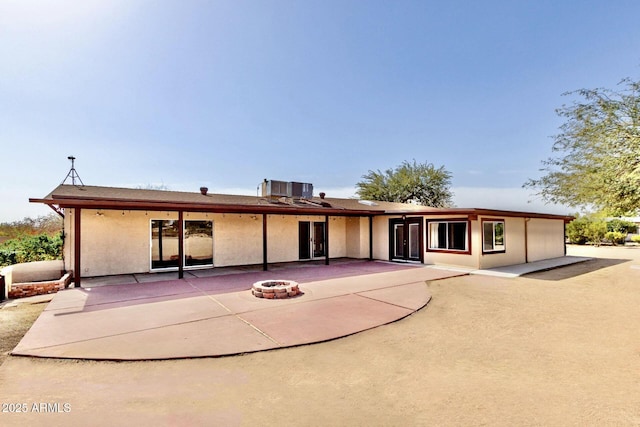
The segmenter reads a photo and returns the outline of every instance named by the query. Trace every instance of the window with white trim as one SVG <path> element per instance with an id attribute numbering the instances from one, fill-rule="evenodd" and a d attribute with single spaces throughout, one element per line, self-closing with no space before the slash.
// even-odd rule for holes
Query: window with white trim
<path id="1" fill-rule="evenodd" d="M 505 222 L 502 220 L 498 220 L 494 221 L 483 221 L 483 252 L 487 253 L 496 252 L 503 252 L 506 250 L 505 243 Z"/>
<path id="2" fill-rule="evenodd" d="M 431 250 L 453 251 L 468 252 L 468 221 L 428 221 L 429 238 L 428 247 Z"/>

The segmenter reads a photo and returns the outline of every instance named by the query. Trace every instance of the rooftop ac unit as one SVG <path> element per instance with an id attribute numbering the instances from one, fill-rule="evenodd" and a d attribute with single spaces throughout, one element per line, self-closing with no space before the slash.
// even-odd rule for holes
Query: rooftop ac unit
<path id="1" fill-rule="evenodd" d="M 292 197 L 294 198 L 311 199 L 313 196 L 313 185 L 309 183 L 292 182 Z"/>
<path id="2" fill-rule="evenodd" d="M 291 197 L 291 183 L 289 182 L 273 180 L 265 180 L 262 184 L 262 197 L 272 197 L 276 198 L 285 197 Z"/>
<path id="3" fill-rule="evenodd" d="M 313 185 L 309 183 L 291 182 L 272 180 L 264 180 L 262 184 L 262 197 L 269 197 L 276 198 L 285 197 L 297 199 L 311 199 L 313 196 Z"/>

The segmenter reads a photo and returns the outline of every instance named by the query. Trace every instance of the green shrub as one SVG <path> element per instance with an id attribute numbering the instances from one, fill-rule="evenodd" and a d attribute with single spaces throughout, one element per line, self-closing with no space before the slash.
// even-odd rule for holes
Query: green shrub
<path id="1" fill-rule="evenodd" d="M 585 216 L 577 218 L 567 225 L 566 229 L 567 237 L 570 243 L 582 245 L 589 243 L 590 244 L 600 245 L 607 232 L 607 226 L 606 222 L 594 219 L 588 216 Z"/>
<path id="2" fill-rule="evenodd" d="M 583 245 L 587 243 L 586 229 L 590 221 L 587 217 L 579 217 L 569 223 L 566 227 L 566 231 L 567 237 L 570 243 L 574 244 Z"/>
<path id="3" fill-rule="evenodd" d="M 640 243 L 640 235 L 634 235 L 636 236 L 632 236 L 631 241 L 635 243 Z"/>
<path id="4" fill-rule="evenodd" d="M 605 221 L 595 221 L 589 223 L 586 230 L 586 234 L 588 243 L 593 244 L 599 246 L 604 238 L 607 232 L 607 227 Z"/>
<path id="5" fill-rule="evenodd" d="M 605 239 L 616 245 L 625 243 L 625 239 L 628 233 L 624 233 L 616 231 L 610 231 L 605 234 Z"/>
<path id="6" fill-rule="evenodd" d="M 24 236 L 6 241 L 0 245 L 0 267 L 20 263 L 36 261 L 61 259 L 62 255 L 63 240 L 61 234 L 51 236 L 45 233 L 33 236 Z"/>

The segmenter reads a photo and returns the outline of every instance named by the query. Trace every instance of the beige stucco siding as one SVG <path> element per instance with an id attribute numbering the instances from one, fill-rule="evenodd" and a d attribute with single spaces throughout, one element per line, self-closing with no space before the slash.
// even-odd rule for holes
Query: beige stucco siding
<path id="1" fill-rule="evenodd" d="M 480 217 L 476 223 L 476 228 L 477 232 L 473 235 L 475 243 L 474 248 L 479 255 L 479 268 L 485 269 L 509 265 L 526 263 L 525 252 L 525 240 L 524 235 L 525 229 L 525 218 L 495 217 Z M 505 224 L 505 253 L 483 253 L 482 220 L 490 221 L 497 220 L 504 220 Z"/>
<path id="2" fill-rule="evenodd" d="M 425 216 L 424 231 L 425 238 L 424 245 L 425 251 L 424 264 L 436 264 L 467 267 L 470 268 L 478 268 L 478 259 L 477 255 L 480 247 L 478 243 L 479 226 L 476 221 L 471 221 L 469 233 L 471 233 L 471 254 L 451 252 L 437 252 L 428 250 L 428 234 L 429 232 L 426 221 L 427 219 L 431 220 L 448 221 L 462 220 L 466 221 L 468 217 L 451 217 L 443 218 L 435 216 Z"/>
<path id="3" fill-rule="evenodd" d="M 346 238 L 347 234 L 346 221 L 346 217 L 329 217 L 329 258 L 336 258 L 347 256 L 347 242 Z"/>
<path id="4" fill-rule="evenodd" d="M 190 214 L 189 218 L 184 219 L 213 219 L 213 228 L 214 250 L 213 255 L 214 261 L 214 267 L 260 264 L 263 262 L 262 245 L 262 215 L 232 214 L 209 214 L 207 218 L 201 218 L 196 214 Z"/>
<path id="5" fill-rule="evenodd" d="M 467 217 L 410 216 L 420 218 L 423 230 L 424 263 L 458 266 L 484 269 L 564 256 L 564 222 L 560 219 L 530 219 L 519 217 L 479 217 L 470 221 L 471 254 L 428 250 L 429 231 L 425 220 L 467 220 Z M 158 212 L 82 209 L 81 274 L 88 277 L 93 276 L 149 272 L 152 253 L 156 248 L 151 247 L 150 224 L 151 219 L 178 220 L 177 212 Z M 184 212 L 184 220 L 209 220 L 213 222 L 213 239 L 191 240 L 188 245 L 213 245 L 213 267 L 258 264 L 263 263 L 263 215 L 239 214 L 212 214 Z M 267 215 L 267 263 L 299 261 L 299 222 L 325 222 L 325 216 L 311 216 Z M 365 217 L 328 217 L 329 241 L 329 257 L 369 258 L 369 219 Z M 505 253 L 483 253 L 482 220 L 505 220 Z M 389 260 L 389 221 L 400 216 L 379 216 L 372 219 L 373 259 Z M 73 270 L 74 217 L 76 210 L 68 208 L 64 219 L 66 236 L 64 252 L 66 270 Z M 163 242 L 169 252 L 177 253 L 177 243 L 168 239 Z M 190 253 L 201 253 L 206 256 L 208 248 L 189 247 Z"/>
<path id="6" fill-rule="evenodd" d="M 560 220 L 546 219 L 531 219 L 528 224 L 528 261 L 531 262 L 546 259 L 564 256 L 565 246 L 564 225 L 564 221 Z"/>
<path id="7" fill-rule="evenodd" d="M 382 217 L 373 217 L 373 258 L 381 260 L 389 260 L 389 219 L 394 217 L 380 216 Z"/>
<path id="8" fill-rule="evenodd" d="M 287 262 L 299 260 L 299 222 L 325 222 L 325 216 L 299 216 L 269 215 L 267 228 L 268 232 L 268 262 Z M 347 230 L 346 219 L 343 217 L 329 217 L 329 257 L 334 258 L 347 256 Z"/>
<path id="9" fill-rule="evenodd" d="M 346 243 L 346 256 L 352 258 L 369 258 L 369 218 L 349 217 L 345 219 L 346 235 L 345 234 Z"/>
<path id="10" fill-rule="evenodd" d="M 81 220 L 81 263 L 83 276 L 95 276 L 130 273 L 148 272 L 150 265 L 150 224 L 151 214 L 140 211 L 116 211 L 102 210 L 98 211 L 94 210 L 83 209 Z M 154 213 L 154 218 L 171 219 L 177 219 L 177 213 Z M 73 230 L 73 222 L 70 217 L 71 225 L 67 230 Z M 68 262 L 73 263 L 73 259 L 69 258 Z"/>

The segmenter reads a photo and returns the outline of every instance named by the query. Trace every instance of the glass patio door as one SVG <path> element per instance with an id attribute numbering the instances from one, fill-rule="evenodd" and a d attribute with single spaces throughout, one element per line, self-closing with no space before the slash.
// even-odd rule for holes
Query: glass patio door
<path id="1" fill-rule="evenodd" d="M 177 269 L 179 265 L 179 222 L 175 220 L 151 220 L 151 270 L 170 269 Z M 183 265 L 187 268 L 213 266 L 213 221 L 187 220 L 184 223 L 184 238 L 183 242 L 184 256 L 184 261 Z"/>
<path id="2" fill-rule="evenodd" d="M 404 219 L 390 219 L 390 260 L 415 261 L 422 261 L 422 218 L 408 218 Z"/>
<path id="3" fill-rule="evenodd" d="M 326 256 L 326 222 L 317 222 L 301 221 L 299 224 L 299 259 L 304 260 L 306 259 L 321 258 Z"/>

